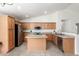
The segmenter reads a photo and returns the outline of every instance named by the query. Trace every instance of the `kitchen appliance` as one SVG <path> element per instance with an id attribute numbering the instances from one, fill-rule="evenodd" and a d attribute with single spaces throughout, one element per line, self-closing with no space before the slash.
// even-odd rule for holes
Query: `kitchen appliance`
<path id="1" fill-rule="evenodd" d="M 76 24 L 77 30 L 77 32 L 75 42 L 76 43 L 75 46 L 75 51 L 76 49 L 75 53 L 79 55 L 79 23 Z"/>
<path id="2" fill-rule="evenodd" d="M 39 26 L 35 27 L 35 29 L 40 30 L 41 28 L 42 27 Z"/>
<path id="3" fill-rule="evenodd" d="M 61 37 L 58 37 L 57 44 L 58 48 L 63 52 L 64 52 L 63 49 L 63 41 Z"/>
<path id="4" fill-rule="evenodd" d="M 16 24 L 15 25 L 15 47 L 16 47 L 22 44 L 23 40 L 22 42 L 21 36 L 22 32 L 21 34 L 21 29 L 20 25 Z"/>
<path id="5" fill-rule="evenodd" d="M 77 34 L 79 34 L 79 23 L 76 24 L 77 28 Z"/>
<path id="6" fill-rule="evenodd" d="M 40 26 L 36 26 L 34 29 L 38 32 L 34 32 L 37 34 L 35 35 L 40 35 L 42 33 L 38 31 L 42 29 L 41 28 Z"/>

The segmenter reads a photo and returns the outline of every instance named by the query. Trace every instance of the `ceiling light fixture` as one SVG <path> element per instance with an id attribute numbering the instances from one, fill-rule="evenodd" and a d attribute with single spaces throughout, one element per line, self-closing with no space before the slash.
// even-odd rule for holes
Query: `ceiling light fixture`
<path id="1" fill-rule="evenodd" d="M 19 6 L 16 7 L 18 8 L 16 9 L 21 10 L 21 7 Z"/>
<path id="2" fill-rule="evenodd" d="M 13 5 L 13 3 L 0 3 L 0 4 L 3 8 L 5 5 Z"/>
<path id="3" fill-rule="evenodd" d="M 25 15 L 26 18 L 30 18 L 30 16 L 29 15 Z"/>
<path id="4" fill-rule="evenodd" d="M 25 17 L 29 18 L 30 16 L 29 15 L 25 15 Z"/>
<path id="5" fill-rule="evenodd" d="M 49 12 L 45 11 L 44 10 L 44 14 L 47 14 Z"/>

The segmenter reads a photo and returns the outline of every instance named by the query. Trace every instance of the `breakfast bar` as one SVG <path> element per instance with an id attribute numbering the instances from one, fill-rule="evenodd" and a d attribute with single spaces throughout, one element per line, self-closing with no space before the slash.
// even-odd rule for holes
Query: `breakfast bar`
<path id="1" fill-rule="evenodd" d="M 47 36 L 42 34 L 40 35 L 29 34 L 25 37 L 27 41 L 27 51 L 30 52 L 45 52 L 46 50 L 46 40 Z"/>

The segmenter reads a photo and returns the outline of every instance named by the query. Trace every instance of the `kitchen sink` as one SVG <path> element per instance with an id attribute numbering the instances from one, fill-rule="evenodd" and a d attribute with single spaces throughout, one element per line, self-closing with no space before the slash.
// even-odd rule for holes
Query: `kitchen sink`
<path id="1" fill-rule="evenodd" d="M 60 33 L 56 33 L 56 35 L 65 35 L 67 34 Z"/>

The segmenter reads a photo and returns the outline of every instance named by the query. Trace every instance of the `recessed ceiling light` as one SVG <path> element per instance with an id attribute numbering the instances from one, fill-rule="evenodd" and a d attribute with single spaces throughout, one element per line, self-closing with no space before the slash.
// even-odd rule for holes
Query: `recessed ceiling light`
<path id="1" fill-rule="evenodd" d="M 21 10 L 21 7 L 19 6 L 16 7 L 18 8 L 16 9 Z"/>
<path id="2" fill-rule="evenodd" d="M 30 16 L 29 15 L 25 15 L 25 17 L 29 18 Z"/>
<path id="3" fill-rule="evenodd" d="M 47 14 L 49 12 L 45 11 L 44 10 L 44 14 Z"/>

